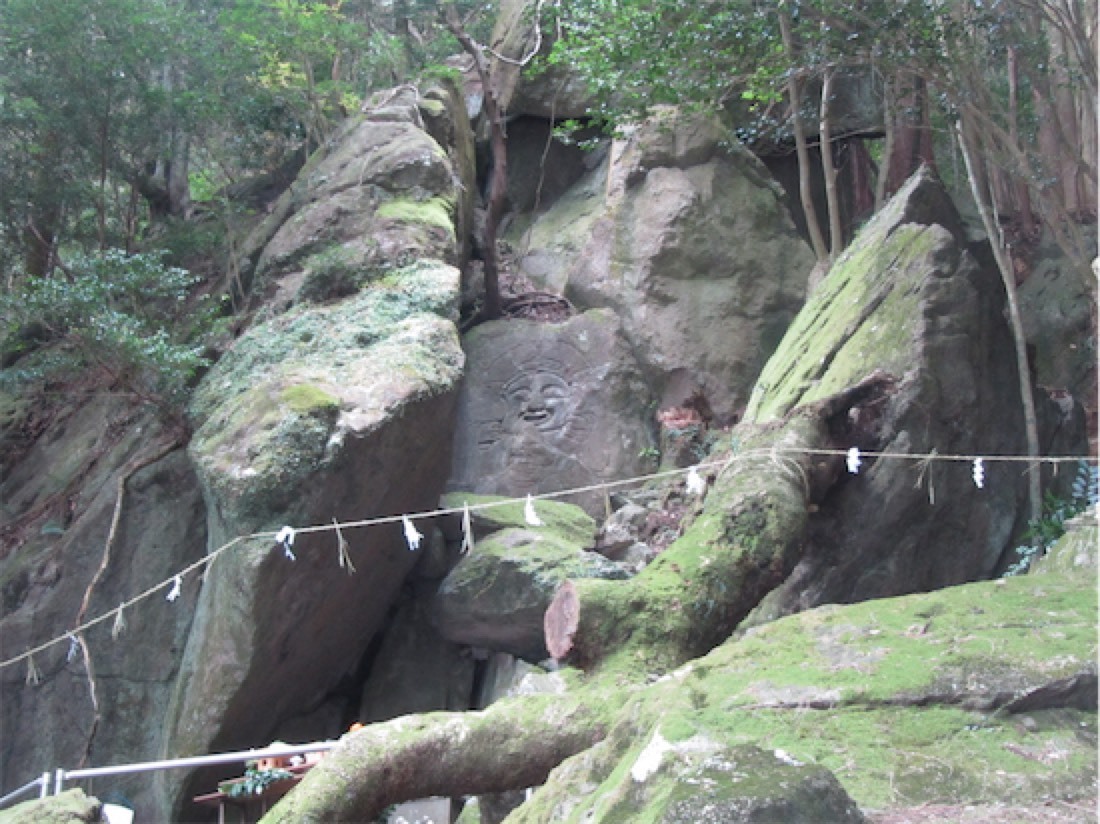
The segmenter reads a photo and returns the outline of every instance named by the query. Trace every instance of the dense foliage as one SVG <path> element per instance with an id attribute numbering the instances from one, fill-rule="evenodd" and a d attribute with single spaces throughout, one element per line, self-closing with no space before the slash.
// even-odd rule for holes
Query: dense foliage
<path id="1" fill-rule="evenodd" d="M 77 258 L 66 267 L 66 277 L 27 277 L 0 297 L 0 355 L 14 365 L 0 372 L 0 382 L 17 387 L 101 375 L 118 391 L 129 393 L 174 420 L 181 420 L 182 400 L 198 371 L 207 364 L 201 338 L 211 328 L 215 315 L 209 301 L 190 296 L 196 279 L 183 269 L 163 265 L 158 254 L 127 255 L 118 249 L 99 254 Z"/>

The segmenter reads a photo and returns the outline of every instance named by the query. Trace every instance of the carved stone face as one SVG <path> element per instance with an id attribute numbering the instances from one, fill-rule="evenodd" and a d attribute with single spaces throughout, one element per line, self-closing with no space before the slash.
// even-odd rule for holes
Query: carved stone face
<path id="1" fill-rule="evenodd" d="M 509 420 L 505 428 L 514 431 L 521 426 L 532 426 L 543 432 L 563 429 L 567 424 L 570 411 L 571 388 L 564 376 L 549 371 L 537 370 L 516 375 L 503 386 L 503 394 L 509 408 Z"/>
<path id="2" fill-rule="evenodd" d="M 642 381 L 627 357 L 616 326 L 598 314 L 585 314 L 560 325 L 517 321 L 486 327 L 467 341 L 466 375 L 459 403 L 451 489 L 483 493 L 513 495 L 559 491 L 586 486 L 600 479 L 627 477 L 636 469 L 639 451 L 646 443 L 648 409 L 632 402 Z M 603 497 L 594 493 L 590 501 L 594 511 L 603 511 Z M 623 398 L 632 403 L 624 412 Z"/>

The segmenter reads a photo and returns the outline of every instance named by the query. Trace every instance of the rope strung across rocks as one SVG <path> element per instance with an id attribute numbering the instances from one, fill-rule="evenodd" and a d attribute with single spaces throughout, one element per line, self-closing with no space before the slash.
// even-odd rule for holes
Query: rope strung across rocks
<path id="1" fill-rule="evenodd" d="M 352 521 L 313 525 L 292 529 L 285 527 L 276 531 L 263 531 L 236 537 L 176 573 L 121 603 L 116 607 L 24 652 L 0 662 L 0 671 L 25 660 L 34 669 L 33 656 L 109 620 L 121 623 L 123 611 L 168 588 L 167 600 L 173 601 L 178 597 L 182 579 L 212 564 L 218 557 L 246 541 L 257 539 L 269 539 L 282 545 L 291 561 L 295 556 L 288 550 L 294 535 L 346 530 L 455 515 L 538 500 L 551 500 L 591 492 L 604 491 L 711 470 L 722 471 L 739 462 L 784 456 L 811 455 L 847 458 L 850 472 L 860 458 L 911 460 L 926 468 L 933 461 L 969 463 L 980 467 L 983 463 L 1030 463 L 1029 472 L 1043 463 L 1057 467 L 1061 463 L 1096 462 L 1097 456 L 976 455 L 929 453 L 907 453 L 819 448 L 786 448 L 778 447 L 737 452 L 721 460 L 702 462 L 691 467 L 668 470 L 546 493 L 479 503 L 473 506 L 449 507 L 412 514 L 400 514 Z"/>

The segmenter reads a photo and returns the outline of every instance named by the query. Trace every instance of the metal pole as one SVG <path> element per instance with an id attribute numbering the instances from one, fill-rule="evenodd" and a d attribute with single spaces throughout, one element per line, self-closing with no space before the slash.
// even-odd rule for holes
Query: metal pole
<path id="1" fill-rule="evenodd" d="M 202 756 L 198 756 L 95 768 L 87 768 L 64 772 L 64 776 L 69 780 L 170 769 L 196 767 L 246 761 L 268 757 L 278 757 L 330 750 L 336 745 L 335 740 L 295 746 L 288 745 Z M 59 775 L 64 771 L 58 770 Z"/>
<path id="2" fill-rule="evenodd" d="M 65 774 L 65 770 L 62 768 L 57 768 L 55 772 L 54 781 L 54 794 L 58 795 L 62 792 Z"/>
<path id="3" fill-rule="evenodd" d="M 48 772 L 30 782 L 7 794 L 0 798 L 0 806 L 16 799 L 21 796 L 26 794 L 36 787 L 40 787 L 40 798 L 48 793 L 50 775 Z"/>

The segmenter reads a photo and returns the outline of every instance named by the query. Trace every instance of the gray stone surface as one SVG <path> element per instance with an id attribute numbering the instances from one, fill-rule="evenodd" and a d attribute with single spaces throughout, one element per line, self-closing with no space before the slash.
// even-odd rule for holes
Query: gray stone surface
<path id="1" fill-rule="evenodd" d="M 72 629 L 87 589 L 102 562 L 114 512 L 118 480 L 132 461 L 157 448 L 165 434 L 150 416 L 137 414 L 117 397 L 99 396 L 62 414 L 4 479 L 0 496 L 16 513 L 42 513 L 30 522 L 23 542 L 10 544 L 0 563 L 3 602 L 0 611 L 0 633 L 5 659 Z M 158 758 L 166 737 L 164 726 L 146 722 L 166 714 L 197 597 L 196 579 L 189 578 L 176 602 L 167 605 L 161 593 L 124 610 L 126 626 L 115 640 L 111 618 L 84 633 L 94 669 L 100 718 L 89 756 L 93 764 L 130 762 Z M 107 567 L 94 588 L 85 618 L 99 617 L 202 557 L 206 545 L 205 510 L 195 473 L 181 449 L 134 474 L 128 482 Z M 27 663 L 0 670 L 0 785 L 7 791 L 56 768 L 76 769 L 84 755 L 95 719 L 81 653 L 69 660 L 70 644 L 64 641 L 33 656 L 38 679 L 29 683 Z M 102 781 L 97 790 L 121 792 L 145 810 L 156 809 L 149 782 L 131 775 Z"/>
<path id="2" fill-rule="evenodd" d="M 425 592 L 401 602 L 393 619 L 389 622 L 380 648 L 371 665 L 371 671 L 362 695 L 358 720 L 363 723 L 385 720 L 407 714 L 437 710 L 465 710 L 471 708 L 475 661 L 466 649 L 443 638 L 431 620 L 430 598 Z"/>
<path id="3" fill-rule="evenodd" d="M 698 391 L 721 423 L 734 420 L 743 409 L 755 378 L 801 305 L 813 259 L 808 247 L 797 235 L 778 188 L 761 163 L 714 118 L 680 116 L 667 109 L 612 146 L 607 163 L 587 175 L 512 242 L 521 251 L 520 264 L 523 273 L 547 290 L 561 292 L 580 307 L 609 307 L 615 311 L 662 408 L 679 405 Z"/>
<path id="4" fill-rule="evenodd" d="M 269 287 L 267 308 L 204 378 L 191 405 L 197 428 L 190 447 L 208 505 L 211 551 L 240 536 L 317 525 L 434 509 L 449 465 L 455 395 L 465 362 L 456 328 L 460 280 L 454 220 L 462 185 L 446 151 L 423 129 L 420 105 L 406 88 L 381 99 L 348 127 L 326 157 L 305 171 L 303 203 L 272 236 L 259 260 L 258 279 Z M 219 558 L 206 575 L 168 720 L 171 756 L 238 749 L 269 741 L 284 720 L 307 717 L 358 665 L 423 551 L 409 551 L 399 523 L 343 531 L 357 573 L 350 575 L 337 564 L 337 537 L 332 531 L 298 535 L 291 561 L 269 536 L 247 539 Z M 198 771 L 181 788 L 175 778 L 164 779 L 179 815 L 187 798 L 213 787 L 215 774 Z M 322 290 L 318 279 L 324 271 L 341 288 Z"/>

